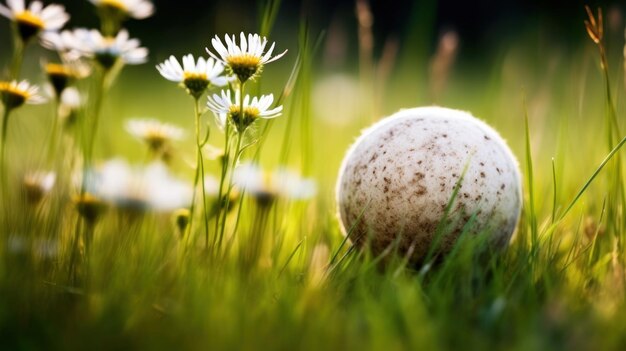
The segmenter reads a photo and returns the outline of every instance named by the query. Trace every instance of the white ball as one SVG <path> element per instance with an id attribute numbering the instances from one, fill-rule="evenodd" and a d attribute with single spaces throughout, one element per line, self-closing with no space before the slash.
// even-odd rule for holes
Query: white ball
<path id="1" fill-rule="evenodd" d="M 471 218 L 475 216 L 468 233 L 485 233 L 489 235 L 489 241 L 497 247 L 503 247 L 507 245 L 517 225 L 521 209 L 521 180 L 518 164 L 510 149 L 496 131 L 467 112 L 438 107 L 422 107 L 401 111 L 380 121 L 364 131 L 349 150 L 342 163 L 336 189 L 339 217 L 344 235 L 349 235 L 352 243 L 362 248 L 367 244 L 374 254 L 382 254 L 386 248 L 396 248 L 401 255 L 408 255 L 412 263 L 422 262 L 434 241 L 438 226 L 446 218 L 445 230 L 438 241 L 437 253 L 444 254 L 449 252 Z M 457 183 L 460 187 L 447 217 L 445 213 Z"/>

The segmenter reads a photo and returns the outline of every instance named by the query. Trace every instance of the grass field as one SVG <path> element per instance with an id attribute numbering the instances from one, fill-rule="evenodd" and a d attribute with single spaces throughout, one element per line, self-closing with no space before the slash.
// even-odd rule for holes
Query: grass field
<path id="1" fill-rule="evenodd" d="M 6 87 L 2 85 L 6 156 L 2 168 L 2 200 L 0 250 L 0 350 L 133 349 L 266 349 L 457 350 L 461 349 L 544 350 L 623 350 L 626 346 L 626 212 L 624 153 L 626 111 L 624 25 L 617 31 L 599 20 L 596 8 L 589 19 L 582 8 L 576 45 L 562 45 L 558 38 L 545 39 L 542 25 L 530 26 L 519 35 L 494 43 L 481 63 L 463 62 L 464 36 L 443 35 L 439 44 L 425 44 L 406 55 L 402 49 L 411 43 L 399 41 L 374 54 L 367 49 L 369 28 L 361 16 L 352 33 L 358 54 L 349 56 L 354 68 L 339 72 L 320 67 L 335 32 L 308 30 L 304 18 L 297 29 L 280 31 L 273 27 L 281 1 L 270 1 L 260 8 L 258 27 L 237 29 L 264 34 L 277 43 L 275 54 L 290 49 L 282 59 L 269 63 L 255 81 L 245 81 L 245 94 L 275 94 L 274 106 L 283 105 L 282 117 L 256 120 L 241 134 L 236 123 L 221 132 L 211 111 L 205 111 L 206 90 L 198 96 L 199 112 L 194 114 L 194 97 L 161 76 L 154 67 L 171 55 L 160 48 L 145 65 L 105 68 L 97 56 L 85 59 L 92 73 L 74 83 L 84 97 L 82 105 L 71 113 L 75 120 L 60 119 L 54 96 L 44 105 L 7 108 Z M 488 254 L 480 241 L 467 238 L 438 264 L 407 268 L 401 256 L 377 257 L 352 248 L 340 230 L 333 191 L 343 154 L 363 128 L 398 109 L 434 104 L 470 111 L 498 130 L 517 156 L 523 176 L 524 209 L 516 233 L 507 250 Z M 184 190 L 161 194 L 160 188 L 114 187 L 110 198 L 90 197 L 89 173 L 116 157 L 142 168 L 161 158 L 168 183 Z M 10 41 L 2 41 L 3 79 L 20 77 L 43 85 L 45 77 L 39 65 L 41 56 L 58 60 L 33 39 L 26 47 L 21 71 L 9 68 L 16 58 Z M 125 131 L 128 118 L 152 117 L 184 128 L 185 138 L 150 147 Z M 257 187 L 229 191 L 234 167 L 254 161 L 268 173 L 251 172 Z M 30 172 L 55 170 L 57 179 L 49 192 L 24 176 Z M 204 55 L 214 33 L 175 52 Z M 194 202 L 180 195 L 191 189 L 201 169 L 215 182 L 197 182 Z M 293 190 L 273 170 L 283 167 L 293 171 Z M 2 18 L 7 40 L 20 40 L 9 34 L 12 21 Z M 197 151 L 208 127 L 210 134 L 199 159 Z M 244 84 L 230 83 L 233 94 Z M 103 74 L 113 82 L 105 89 Z M 159 196 L 157 207 L 147 198 Z"/>

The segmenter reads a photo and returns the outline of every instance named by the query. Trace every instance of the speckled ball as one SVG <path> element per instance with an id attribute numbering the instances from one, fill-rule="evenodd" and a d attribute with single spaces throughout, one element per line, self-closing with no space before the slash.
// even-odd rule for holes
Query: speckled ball
<path id="1" fill-rule="evenodd" d="M 382 120 L 363 132 L 346 154 L 340 170 L 336 192 L 340 222 L 344 233 L 354 245 L 363 248 L 366 243 L 375 255 L 383 253 L 386 248 L 395 248 L 413 263 L 423 262 L 436 235 L 438 225 L 445 229 L 438 242 L 437 253 L 445 255 L 452 247 L 467 225 L 470 234 L 487 233 L 490 242 L 496 247 L 506 247 L 516 227 L 521 209 L 521 179 L 517 161 L 506 143 L 495 130 L 467 112 L 439 107 L 423 107 L 404 110 Z M 459 187 L 457 196 L 451 201 L 457 183 Z M 446 217 L 445 212 L 449 203 L 452 204 Z"/>

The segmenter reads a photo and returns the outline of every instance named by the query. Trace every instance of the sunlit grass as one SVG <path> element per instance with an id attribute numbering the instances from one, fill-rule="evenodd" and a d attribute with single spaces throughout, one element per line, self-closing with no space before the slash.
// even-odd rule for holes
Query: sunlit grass
<path id="1" fill-rule="evenodd" d="M 319 64 L 329 33 L 317 32 L 303 19 L 286 57 L 263 70 L 263 81 L 246 83 L 246 94 L 274 93 L 278 104 L 284 104 L 284 116 L 252 125 L 259 140 L 241 154 L 242 161 L 255 160 L 268 171 L 285 165 L 318 182 L 314 199 L 293 199 L 271 187 L 270 171 L 260 192 L 242 191 L 229 203 L 206 197 L 211 206 L 222 204 L 222 220 L 211 219 L 207 232 L 201 202 L 188 233 L 181 231 L 172 212 L 156 212 L 106 206 L 92 223 L 76 211 L 76 183 L 68 167 L 80 157 L 79 143 L 67 140 L 90 124 L 79 124 L 70 133 L 60 129 L 59 141 L 66 152 L 50 162 L 47 148 L 55 110 L 50 106 L 26 106 L 14 111 L 8 132 L 7 159 L 8 196 L 3 196 L 0 280 L 0 343 L 8 349 L 83 349 L 87 347 L 155 349 L 527 349 L 620 349 L 626 342 L 626 280 L 623 143 L 625 106 L 622 47 L 606 51 L 603 59 L 586 35 L 581 11 L 580 46 L 570 50 L 552 48 L 528 35 L 505 41 L 486 54 L 490 67 L 468 67 L 459 55 L 445 78 L 445 89 L 429 86 L 437 77 L 421 76 L 400 61 L 392 64 L 392 73 L 384 80 L 372 79 L 364 90 L 355 75 L 358 100 L 342 102 L 357 118 L 347 121 L 316 115 L 315 105 L 330 103 L 314 99 L 319 82 L 332 75 Z M 524 178 L 524 214 L 510 246 L 505 252 L 490 253 L 482 240 L 464 235 L 444 261 L 417 267 L 407 267 L 405 257 L 388 250 L 389 257 L 376 257 L 352 248 L 339 229 L 335 212 L 334 184 L 341 159 L 350 143 L 373 120 L 402 108 L 433 103 L 433 90 L 438 104 L 471 111 L 497 128 L 517 155 Z M 187 139 L 173 142 L 168 164 L 173 175 L 192 183 L 197 146 L 194 107 L 186 93 L 162 79 L 153 67 L 125 67 L 104 98 L 93 154 L 94 164 L 119 155 L 144 166 L 152 157 L 149 149 L 124 131 L 126 119 L 136 117 L 154 117 L 186 128 Z M 54 189 L 36 204 L 22 190 L 22 175 L 50 167 L 59 173 Z M 260 33 L 271 37 L 281 1 L 268 1 L 259 12 Z M 202 114 L 202 128 L 211 127 L 210 144 L 220 147 L 226 141 L 209 114 Z M 204 157 L 205 173 L 220 179 L 223 164 L 234 161 Z M 36 66 L 28 56 L 42 53 L 28 45 L 23 70 L 32 81 Z M 191 45 L 200 54 L 210 37 Z M 92 80 L 77 84 L 82 89 L 96 89 Z M 604 33 L 623 44 L 623 33 Z M 370 109 L 374 91 L 377 116 Z M 528 53 L 541 49 L 541 60 Z M 386 62 L 369 62 L 377 67 Z"/>

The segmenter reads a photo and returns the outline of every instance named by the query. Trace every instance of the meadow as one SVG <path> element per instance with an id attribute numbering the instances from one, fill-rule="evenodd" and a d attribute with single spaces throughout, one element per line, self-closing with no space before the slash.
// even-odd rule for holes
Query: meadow
<path id="1" fill-rule="evenodd" d="M 464 50 L 471 47 L 460 32 L 442 31 L 435 42 L 419 39 L 421 34 L 436 32 L 425 13 L 411 19 L 416 25 L 401 37 L 375 43 L 376 15 L 365 0 L 358 0 L 348 27 L 310 25 L 305 12 L 291 22 L 282 19 L 281 0 L 260 1 L 241 26 L 232 22 L 213 32 L 189 25 L 200 32 L 178 42 L 164 33 L 157 50 L 133 41 L 136 32 L 147 34 L 143 19 L 167 17 L 148 1 L 89 0 L 68 29 L 63 14 L 75 8 L 69 2 L 49 20 L 34 8 L 27 16 L 11 7 L 15 0 L 0 3 L 0 54 L 2 107 L 0 245 L 0 350 L 135 349 L 216 349 L 507 350 L 622 350 L 626 345 L 626 210 L 624 155 L 626 103 L 626 57 L 624 17 L 616 8 L 580 8 L 577 26 L 561 32 L 576 38 L 561 38 L 542 23 L 532 23 L 514 36 L 495 40 L 479 61 L 465 62 Z M 353 247 L 339 228 L 334 187 L 343 155 L 364 127 L 400 109 L 433 104 L 470 111 L 500 132 L 517 157 L 523 176 L 523 212 L 514 236 L 506 250 L 494 252 L 468 235 L 443 259 L 414 267 L 392 249 L 379 257 Z M 222 52 L 231 47 L 229 34 L 237 44 L 247 40 L 251 54 L 232 61 Z M 40 87 L 37 92 L 9 81 L 24 79 Z M 77 30 L 84 18 L 96 31 Z M 177 68 L 189 51 L 193 62 Z M 254 55 L 252 42 L 263 55 Z"/>

